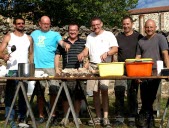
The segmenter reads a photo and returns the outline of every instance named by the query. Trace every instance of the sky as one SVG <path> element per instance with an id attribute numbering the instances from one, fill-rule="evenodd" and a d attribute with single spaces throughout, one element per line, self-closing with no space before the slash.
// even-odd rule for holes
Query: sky
<path id="1" fill-rule="evenodd" d="M 169 6 L 169 0 L 139 0 L 138 3 L 137 7 L 135 8 L 149 8 L 154 7 L 165 6 Z"/>

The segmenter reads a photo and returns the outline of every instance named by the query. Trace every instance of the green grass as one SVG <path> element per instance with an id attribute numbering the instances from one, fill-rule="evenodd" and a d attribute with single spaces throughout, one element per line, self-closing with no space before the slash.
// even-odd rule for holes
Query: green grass
<path id="1" fill-rule="evenodd" d="M 109 106 L 109 115 L 111 123 L 113 122 L 115 113 L 114 100 L 114 94 L 111 94 L 110 97 L 109 102 L 110 100 L 109 104 L 110 108 Z M 167 100 L 168 97 L 162 97 L 161 99 L 161 103 L 160 108 L 161 106 L 160 113 L 160 117 L 155 117 L 156 126 L 159 127 L 159 125 L 162 115 L 164 111 L 164 110 Z M 84 128 L 92 128 L 92 127 L 87 125 L 87 121 L 90 119 L 88 114 L 85 110 L 85 112 L 82 116 L 81 114 L 81 119 L 83 123 L 84 124 L 81 126 L 79 127 Z M 0 128 L 4 127 L 5 118 L 4 117 L 4 110 L 0 110 Z M 36 119 L 38 118 L 38 111 L 36 103 L 36 99 L 35 97 L 35 102 L 34 102 L 32 107 L 33 109 L 34 114 Z M 92 111 L 92 115 L 94 118 L 95 114 L 95 111 L 93 106 L 92 99 L 90 96 L 89 98 L 87 98 L 89 104 Z M 59 109 L 58 113 L 59 119 L 58 117 L 59 122 L 62 118 L 62 109 L 61 111 L 62 107 L 60 102 L 59 101 L 58 109 Z M 65 127 L 69 128 L 75 128 L 75 125 L 74 125 L 72 117 L 70 119 L 70 123 Z M 39 124 L 38 128 L 45 128 L 46 123 L 44 123 L 40 125 Z M 169 109 L 166 116 L 167 117 L 164 122 L 164 124 L 165 126 L 169 115 Z M 61 126 L 57 126 L 57 128 L 62 128 Z M 97 126 L 97 128 L 101 128 L 101 126 Z M 125 111 L 127 111 L 126 107 L 125 106 Z M 127 126 L 126 126 L 122 128 L 127 128 Z M 47 120 L 47 115 L 46 118 Z M 126 101 L 126 99 L 124 100 Z M 126 102 L 125 103 L 126 106 Z M 126 120 L 125 121 L 126 123 Z"/>

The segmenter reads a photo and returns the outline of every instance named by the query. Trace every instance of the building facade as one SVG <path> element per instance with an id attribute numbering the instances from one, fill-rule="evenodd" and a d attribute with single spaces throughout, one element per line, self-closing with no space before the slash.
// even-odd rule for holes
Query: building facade
<path id="1" fill-rule="evenodd" d="M 146 8 L 139 9 L 135 9 L 129 10 L 129 12 L 131 15 L 134 21 L 134 26 L 133 26 L 135 30 L 139 31 L 140 33 L 144 35 L 144 25 L 145 21 L 149 19 L 153 19 L 156 23 L 157 27 L 157 30 L 162 31 L 167 31 L 168 33 L 169 29 L 169 6 L 164 6 L 160 7 Z"/>

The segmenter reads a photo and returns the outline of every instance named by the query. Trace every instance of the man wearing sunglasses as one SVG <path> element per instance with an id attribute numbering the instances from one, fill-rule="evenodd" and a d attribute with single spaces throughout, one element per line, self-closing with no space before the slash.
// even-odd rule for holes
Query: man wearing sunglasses
<path id="1" fill-rule="evenodd" d="M 19 17 L 16 17 L 13 22 L 14 28 L 14 32 L 9 33 L 5 35 L 1 44 L 0 49 L 0 58 L 7 62 L 7 68 L 8 72 L 7 76 L 9 77 L 13 77 L 17 76 L 18 64 L 19 63 L 32 63 L 33 61 L 33 49 L 32 38 L 24 33 L 25 24 L 25 20 L 23 18 Z M 18 84 L 18 81 L 16 80 L 7 80 L 7 82 L 5 92 L 5 118 L 8 115 L 12 101 L 14 97 L 15 91 Z M 18 121 L 21 122 L 24 120 L 26 112 L 26 105 L 23 94 L 20 89 L 19 94 L 18 105 L 19 109 L 18 116 Z M 15 115 L 15 111 L 13 108 L 12 111 L 10 115 L 9 120 L 11 128 L 15 128 L 17 127 L 14 120 Z M 12 45 L 16 47 L 16 49 L 13 53 L 11 49 Z M 5 52 L 4 54 L 6 47 L 8 51 L 7 55 Z M 24 84 L 27 88 L 27 83 L 24 82 Z"/>

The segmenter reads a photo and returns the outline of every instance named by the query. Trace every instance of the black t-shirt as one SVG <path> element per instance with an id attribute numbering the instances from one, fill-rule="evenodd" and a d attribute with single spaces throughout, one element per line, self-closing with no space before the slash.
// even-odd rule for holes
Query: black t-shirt
<path id="1" fill-rule="evenodd" d="M 82 51 L 85 47 L 85 45 L 86 41 L 84 39 L 80 39 L 80 38 L 73 43 L 75 44 L 73 44 L 67 39 L 64 40 L 65 42 L 71 45 L 71 47 L 68 52 L 68 53 L 66 52 L 64 48 L 62 48 L 59 44 L 56 52 L 56 54 L 62 55 L 62 59 L 63 69 L 66 68 L 79 68 L 80 66 L 80 64 L 78 60 L 77 55 L 82 52 Z"/>
<path id="2" fill-rule="evenodd" d="M 127 59 L 135 58 L 136 56 L 136 50 L 138 42 L 138 40 L 142 38 L 143 36 L 137 32 L 135 30 L 132 35 L 127 36 L 123 33 L 118 34 L 116 38 L 117 38 L 118 46 L 119 44 L 118 51 L 118 61 L 120 62 L 124 62 L 126 58 Z"/>

